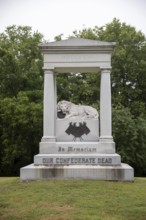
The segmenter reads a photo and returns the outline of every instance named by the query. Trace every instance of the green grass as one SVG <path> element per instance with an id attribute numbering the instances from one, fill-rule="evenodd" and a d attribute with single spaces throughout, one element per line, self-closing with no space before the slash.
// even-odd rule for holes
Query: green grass
<path id="1" fill-rule="evenodd" d="M 21 182 L 20 183 L 19 178 L 0 178 L 0 220 L 71 220 L 146 220 L 146 178 L 136 178 L 134 183 L 124 182 L 97 181 L 87 180 L 55 180 L 43 181 Z"/>

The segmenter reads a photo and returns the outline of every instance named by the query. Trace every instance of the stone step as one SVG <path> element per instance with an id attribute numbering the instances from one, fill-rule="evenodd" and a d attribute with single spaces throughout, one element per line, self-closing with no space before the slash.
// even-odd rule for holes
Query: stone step
<path id="1" fill-rule="evenodd" d="M 20 177 L 21 181 L 35 180 L 60 179 L 85 179 L 100 180 L 121 181 L 134 181 L 134 172 L 133 168 L 126 164 L 122 164 L 119 166 L 114 166 L 86 165 L 61 165 L 55 166 L 57 165 L 51 166 L 47 166 L 39 165 L 37 166 L 33 164 L 27 166 L 20 169 Z"/>
<path id="2" fill-rule="evenodd" d="M 121 163 L 121 159 L 120 155 L 116 154 L 70 154 L 39 154 L 34 156 L 34 165 L 46 165 L 44 166 L 53 165 L 96 165 L 113 166 L 120 165 Z"/>

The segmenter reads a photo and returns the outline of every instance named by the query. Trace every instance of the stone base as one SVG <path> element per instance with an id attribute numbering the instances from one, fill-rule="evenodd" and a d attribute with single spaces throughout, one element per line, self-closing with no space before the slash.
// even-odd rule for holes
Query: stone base
<path id="1" fill-rule="evenodd" d="M 134 181 L 134 172 L 133 168 L 126 164 L 122 164 L 118 166 L 113 166 L 93 165 L 54 165 L 50 166 L 38 165 L 39 166 L 32 164 L 27 166 L 20 169 L 20 177 L 21 181 L 33 180 L 37 180 L 58 179 L 85 179 L 100 180 L 121 181 Z"/>

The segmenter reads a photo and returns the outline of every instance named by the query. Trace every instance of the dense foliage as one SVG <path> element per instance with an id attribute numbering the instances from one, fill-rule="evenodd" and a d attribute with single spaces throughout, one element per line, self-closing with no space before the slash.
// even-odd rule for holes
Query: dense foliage
<path id="1" fill-rule="evenodd" d="M 38 147 L 42 134 L 42 107 L 43 85 L 43 73 L 42 66 L 43 62 L 41 54 L 37 45 L 42 41 L 42 36 L 39 32 L 32 33 L 31 28 L 26 26 L 12 26 L 7 28 L 5 32 L 0 34 L 0 96 L 1 100 L 0 107 L 0 130 L 1 134 L 0 139 L 0 175 L 19 175 L 19 168 L 32 162 L 34 154 L 38 153 Z M 112 58 L 112 70 L 111 74 L 112 82 L 113 125 L 113 134 L 118 153 L 122 156 L 122 161 L 131 164 L 135 169 L 135 174 L 141 176 L 146 176 L 146 38 L 141 32 L 137 32 L 134 27 L 129 26 L 115 19 L 110 23 L 102 27 L 98 27 L 86 29 L 79 31 L 74 31 L 72 37 L 76 37 L 99 40 L 103 41 L 116 42 L 116 46 Z M 85 74 L 77 73 L 59 74 L 57 78 L 58 100 L 65 99 L 77 103 L 82 103 L 94 106 L 99 110 L 100 80 L 100 74 L 89 73 Z M 54 40 L 61 40 L 62 35 L 58 35 Z"/>
<path id="2" fill-rule="evenodd" d="M 38 146 L 42 133 L 42 110 L 43 82 L 42 57 L 38 45 L 42 39 L 42 35 L 37 32 L 33 34 L 30 27 L 12 26 L 7 28 L 5 32 L 0 34 L 0 96 L 1 100 L 0 105 L 0 134 L 1 132 L 0 141 L 0 175 L 18 175 L 20 167 L 21 167 L 32 162 L 33 155 L 38 153 Z"/>

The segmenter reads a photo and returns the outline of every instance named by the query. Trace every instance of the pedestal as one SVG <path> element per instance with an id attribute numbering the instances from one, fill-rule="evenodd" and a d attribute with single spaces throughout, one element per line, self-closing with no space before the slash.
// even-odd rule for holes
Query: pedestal
<path id="1" fill-rule="evenodd" d="M 48 145 L 41 147 L 40 154 L 34 156 L 34 163 L 28 166 L 21 168 L 20 173 L 20 179 L 23 181 L 29 180 L 58 179 L 86 179 L 101 180 L 124 181 L 134 181 L 134 173 L 133 168 L 126 164 L 121 163 L 121 156 L 115 153 L 114 143 L 105 143 L 105 144 L 98 142 L 84 142 L 80 143 L 80 142 L 75 143 L 69 142 L 58 142 L 55 147 Z"/>

